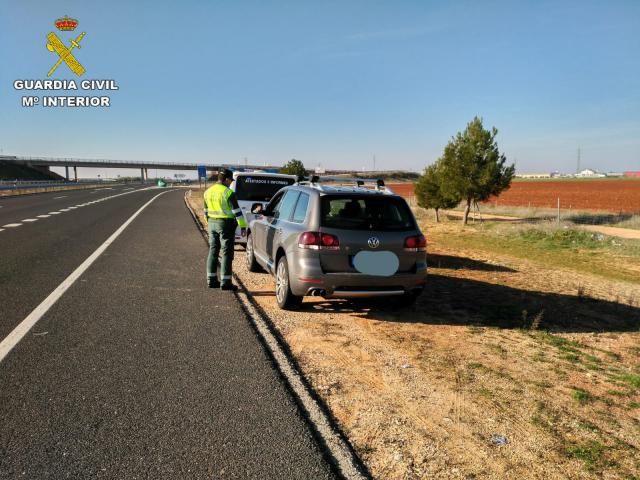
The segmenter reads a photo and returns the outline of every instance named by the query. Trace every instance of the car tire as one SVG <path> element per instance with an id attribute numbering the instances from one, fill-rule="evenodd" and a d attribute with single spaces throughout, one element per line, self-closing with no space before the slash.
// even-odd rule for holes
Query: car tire
<path id="1" fill-rule="evenodd" d="M 247 235 L 247 242 L 245 248 L 246 252 L 245 253 L 246 268 L 251 272 L 258 272 L 262 271 L 262 269 L 256 260 L 255 255 L 252 235 L 249 232 Z"/>
<path id="2" fill-rule="evenodd" d="M 276 268 L 276 285 L 275 290 L 277 303 L 280 308 L 286 310 L 293 310 L 299 308 L 302 302 L 303 298 L 302 296 L 297 296 L 292 293 L 290 287 L 288 266 L 286 256 L 283 255 L 278 261 Z"/>

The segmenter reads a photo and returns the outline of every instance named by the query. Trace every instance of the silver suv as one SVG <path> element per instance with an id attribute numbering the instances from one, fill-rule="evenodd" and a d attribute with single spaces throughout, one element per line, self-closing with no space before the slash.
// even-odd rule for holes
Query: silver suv
<path id="1" fill-rule="evenodd" d="M 276 277 L 276 298 L 280 308 L 291 309 L 299 307 L 305 295 L 331 298 L 390 296 L 400 297 L 404 304 L 413 302 L 423 289 L 426 278 L 426 242 L 406 201 L 385 187 L 381 180 L 377 180 L 374 188 L 367 188 L 362 180 L 354 179 L 353 185 L 329 185 L 314 176 L 310 182 L 303 182 L 281 189 L 264 208 L 259 204 L 253 205 L 251 210 L 258 215 L 250 224 L 247 237 L 246 260 L 248 269 L 253 272 L 264 269 Z"/>

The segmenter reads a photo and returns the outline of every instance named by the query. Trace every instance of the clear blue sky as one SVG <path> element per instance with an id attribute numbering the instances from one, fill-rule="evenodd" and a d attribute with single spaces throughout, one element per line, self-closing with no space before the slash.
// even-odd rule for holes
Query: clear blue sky
<path id="1" fill-rule="evenodd" d="M 0 147 L 5 154 L 96 157 L 122 159 L 238 162 L 247 156 L 250 163 L 280 164 L 293 157 L 302 159 L 308 168 L 320 163 L 329 168 L 370 168 L 375 153 L 378 169 L 420 169 L 437 159 L 448 139 L 477 114 L 499 129 L 498 143 L 520 172 L 575 169 L 578 146 L 582 148 L 582 165 L 605 170 L 640 169 L 640 1 L 399 1 L 138 1 L 0 0 L 0 43 Z M 45 48 L 47 32 L 54 31 L 53 20 L 66 14 L 77 19 L 86 35 L 76 56 L 86 68 L 85 79 L 115 78 L 121 89 L 113 94 L 111 109 L 28 109 L 20 106 L 21 93 L 12 90 L 15 79 L 43 79 L 57 57 Z M 53 77 L 76 78 L 63 64 Z"/>

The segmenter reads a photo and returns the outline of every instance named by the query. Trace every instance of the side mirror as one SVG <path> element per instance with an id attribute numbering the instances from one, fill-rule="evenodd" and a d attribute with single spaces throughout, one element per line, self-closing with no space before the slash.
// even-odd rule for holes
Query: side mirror
<path id="1" fill-rule="evenodd" d="M 251 207 L 251 212 L 254 214 L 262 214 L 264 211 L 264 209 L 261 203 L 254 203 Z"/>

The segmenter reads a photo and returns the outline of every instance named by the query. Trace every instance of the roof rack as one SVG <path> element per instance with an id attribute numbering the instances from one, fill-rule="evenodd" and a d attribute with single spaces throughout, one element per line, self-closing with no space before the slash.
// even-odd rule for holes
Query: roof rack
<path id="1" fill-rule="evenodd" d="M 352 177 L 334 176 L 324 176 L 312 175 L 308 180 L 304 179 L 297 183 L 301 185 L 308 185 L 322 190 L 322 184 L 335 187 L 346 187 L 363 189 L 379 191 L 392 194 L 394 193 L 392 190 L 385 186 L 384 180 L 378 179 Z"/>

